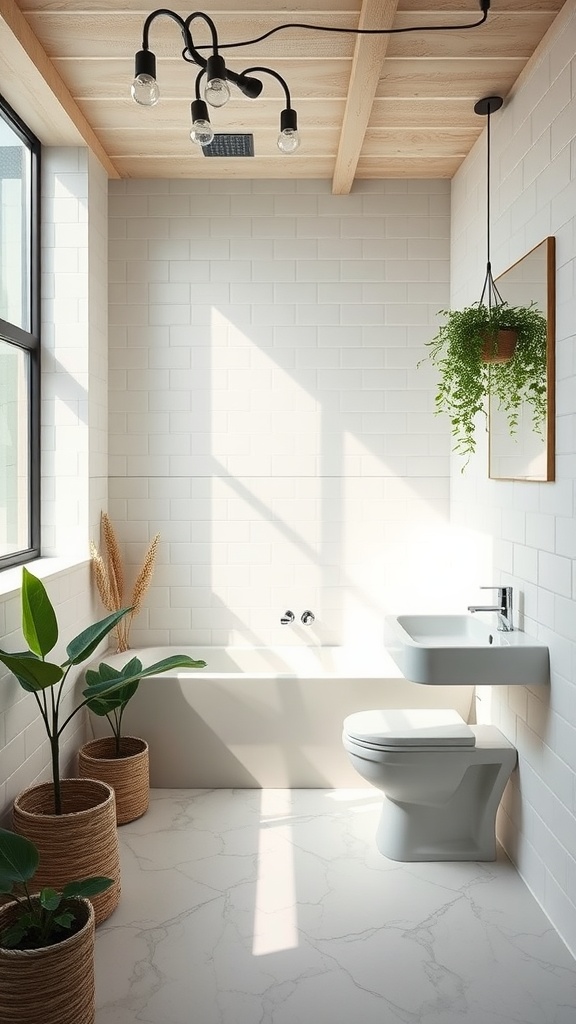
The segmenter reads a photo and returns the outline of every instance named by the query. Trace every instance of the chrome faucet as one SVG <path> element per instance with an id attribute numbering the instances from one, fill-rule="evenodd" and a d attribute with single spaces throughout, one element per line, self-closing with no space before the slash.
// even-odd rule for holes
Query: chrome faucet
<path id="1" fill-rule="evenodd" d="M 314 613 L 310 610 L 305 610 L 301 616 L 301 622 L 305 625 L 311 624 L 315 621 L 315 617 Z"/>
<path id="2" fill-rule="evenodd" d="M 497 599 L 500 604 L 489 606 L 468 606 L 468 611 L 474 613 L 492 611 L 496 612 L 498 617 L 498 631 L 511 631 L 514 629 L 513 624 L 513 588 L 510 586 L 499 586 L 497 587 L 482 587 L 479 589 L 484 589 L 497 590 L 498 595 Z"/>
<path id="3" fill-rule="evenodd" d="M 282 616 L 280 621 L 282 625 L 286 625 L 294 622 L 295 617 L 293 612 L 291 610 L 287 610 L 283 616 Z"/>

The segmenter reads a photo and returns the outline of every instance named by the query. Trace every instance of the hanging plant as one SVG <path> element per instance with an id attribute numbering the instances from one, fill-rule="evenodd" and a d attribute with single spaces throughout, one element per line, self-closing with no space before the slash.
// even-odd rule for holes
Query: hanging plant
<path id="1" fill-rule="evenodd" d="M 446 319 L 436 335 L 428 344 L 431 350 L 430 359 L 439 370 L 441 377 L 435 401 L 437 413 L 449 413 L 455 443 L 453 450 L 468 457 L 465 466 L 476 447 L 475 420 L 478 413 L 486 411 L 486 397 L 494 398 L 505 415 L 510 435 L 517 431 L 521 407 L 526 404 L 531 407 L 533 431 L 542 436 L 547 412 L 547 320 L 534 301 L 528 306 L 509 306 L 502 297 L 493 278 L 490 255 L 490 115 L 501 108 L 503 101 L 500 96 L 487 96 L 474 105 L 474 112 L 487 118 L 487 173 L 486 177 L 487 253 L 486 272 L 480 301 L 462 310 L 445 310 L 439 311 Z"/>
<path id="2" fill-rule="evenodd" d="M 480 302 L 460 310 L 439 311 L 447 318 L 436 335 L 429 343 L 431 360 L 440 372 L 441 377 L 435 401 L 437 413 L 447 413 L 450 417 L 455 444 L 454 451 L 470 457 L 476 449 L 475 418 L 480 411 L 486 413 L 486 397 L 493 396 L 506 417 L 510 435 L 516 434 L 521 406 L 528 404 L 531 409 L 533 430 L 543 437 L 547 408 L 547 320 L 533 302 L 529 307 L 512 307 L 503 302 L 488 308 Z M 499 361 L 499 331 L 516 331 L 516 346 L 513 356 L 506 361 Z"/>

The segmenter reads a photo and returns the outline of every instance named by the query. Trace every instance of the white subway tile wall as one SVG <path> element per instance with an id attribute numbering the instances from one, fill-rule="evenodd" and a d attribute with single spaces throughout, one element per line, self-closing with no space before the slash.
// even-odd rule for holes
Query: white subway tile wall
<path id="1" fill-rule="evenodd" d="M 331 196 L 328 182 L 112 181 L 110 185 L 110 438 L 110 511 L 134 579 L 148 540 L 159 530 L 161 541 L 154 583 L 132 631 L 134 644 L 380 642 L 385 611 L 441 601 L 453 569 L 446 538 L 449 497 L 449 437 L 447 425 L 434 416 L 433 374 L 428 366 L 418 367 L 449 294 L 449 183 L 441 181 L 360 182 L 348 197 Z M 298 620 L 306 607 L 316 613 L 314 627 L 303 627 Z M 280 618 L 287 608 L 295 610 L 296 625 L 282 628 Z"/>
<path id="2" fill-rule="evenodd" d="M 42 272 L 42 555 L 86 558 L 88 551 L 88 533 L 96 530 L 100 510 L 107 497 L 107 176 L 99 163 L 83 148 L 45 148 L 42 156 L 42 225 L 41 248 Z"/>
<path id="3" fill-rule="evenodd" d="M 88 520 L 90 537 L 97 539 L 101 511 L 106 508 L 108 497 L 108 277 L 107 273 L 108 253 L 108 180 L 106 174 L 94 156 L 90 153 L 88 159 L 89 190 L 88 283 L 88 354 L 89 406 L 87 503 L 83 516 L 84 523 Z M 87 539 L 84 531 L 82 540 L 85 545 Z"/>
<path id="4" fill-rule="evenodd" d="M 107 175 L 86 149 L 44 148 L 42 162 L 42 347 L 42 555 L 65 558 L 71 567 L 50 571 L 43 562 L 29 568 L 41 575 L 57 613 L 62 635 L 53 657 L 65 659 L 65 644 L 103 613 L 94 600 L 87 557 L 89 536 L 96 536 L 100 511 L 107 503 Z M 25 693 L 7 671 L 0 668 L 0 822 L 9 824 L 11 804 L 17 793 L 28 786 L 51 778 L 50 753 L 44 728 L 33 694 Z M 0 648 L 10 651 L 22 650 L 25 645 L 20 630 L 20 570 L 10 569 L 0 575 Z M 76 774 L 75 753 L 85 737 L 85 715 L 81 712 L 62 736 L 62 773 Z M 70 708 L 75 679 L 72 675 L 62 709 Z"/>
<path id="5" fill-rule="evenodd" d="M 519 748 L 519 769 L 508 788 L 499 820 L 500 835 L 527 883 L 572 950 L 576 952 L 576 763 L 574 755 L 576 732 L 576 561 L 575 482 L 576 362 L 576 58 L 574 54 L 576 10 L 568 4 L 553 27 L 532 69 L 499 113 L 492 117 L 492 259 L 496 275 L 551 233 L 556 237 L 557 267 L 557 438 L 555 483 L 511 483 L 487 481 L 485 434 L 479 430 L 479 453 L 463 475 L 454 463 L 452 482 L 452 523 L 467 532 L 473 554 L 481 545 L 488 553 L 481 577 L 469 575 L 471 601 L 480 583 L 501 582 L 515 586 L 520 625 L 549 644 L 551 661 L 551 688 L 520 691 L 516 688 L 493 690 L 491 706 L 492 719 Z M 477 299 L 485 265 L 485 142 L 482 138 L 453 181 L 452 240 L 452 303 L 456 307 Z"/>

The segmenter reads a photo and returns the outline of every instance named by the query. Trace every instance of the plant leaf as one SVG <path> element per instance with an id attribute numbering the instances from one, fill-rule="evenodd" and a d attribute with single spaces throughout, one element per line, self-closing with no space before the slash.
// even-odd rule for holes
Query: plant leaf
<path id="1" fill-rule="evenodd" d="M 41 690 L 53 686 L 62 679 L 64 673 L 61 667 L 49 662 L 39 660 L 36 656 L 30 657 L 25 654 L 13 655 L 0 651 L 0 660 L 16 677 L 21 686 L 29 692 Z"/>
<path id="2" fill-rule="evenodd" d="M 83 692 L 83 696 L 90 698 L 114 692 L 122 686 L 149 676 L 161 674 L 176 668 L 205 668 L 206 662 L 202 660 L 196 660 L 184 655 L 173 655 L 154 664 L 145 669 L 140 669 L 136 675 L 128 675 L 127 673 L 130 663 L 122 670 L 116 680 L 105 681 L 87 687 Z M 110 666 L 101 665 L 100 668 L 110 669 Z"/>
<path id="3" fill-rule="evenodd" d="M 42 889 L 39 896 L 40 903 L 43 908 L 48 911 L 53 911 L 57 909 L 60 904 L 62 897 L 59 892 L 52 888 L 47 887 Z"/>
<path id="4" fill-rule="evenodd" d="M 127 665 L 122 669 L 118 669 L 104 663 L 100 663 L 97 670 L 88 669 L 85 675 L 86 681 L 90 680 L 90 685 L 94 685 L 102 681 L 117 680 L 123 678 L 124 669 L 128 667 Z M 133 659 L 128 663 L 130 666 L 134 665 L 135 669 L 139 667 L 141 669 L 141 664 L 137 659 Z"/>
<path id="5" fill-rule="evenodd" d="M 31 879 L 37 870 L 39 859 L 39 854 L 34 844 L 23 836 L 0 827 L 0 879 L 3 885 L 9 880 L 22 883 Z"/>
<path id="6" fill-rule="evenodd" d="M 87 706 L 93 713 L 100 717 L 105 717 L 116 709 L 125 707 L 138 689 L 140 680 L 139 679 L 133 682 L 123 685 L 120 689 L 116 690 L 112 694 L 94 698 L 88 701 Z"/>
<path id="7" fill-rule="evenodd" d="M 21 918 L 1 933 L 0 938 L 2 945 L 6 948 L 15 948 L 26 934 L 29 926 Z"/>
<path id="8" fill-rule="evenodd" d="M 75 915 L 70 911 L 63 911 L 54 916 L 54 923 L 58 925 L 62 928 L 67 930 L 71 927 L 75 920 Z"/>
<path id="9" fill-rule="evenodd" d="M 100 643 L 116 625 L 131 609 L 125 608 L 111 614 L 83 631 L 67 645 L 66 652 L 69 658 L 65 664 L 78 664 L 87 659 L 95 650 Z"/>
<path id="10" fill-rule="evenodd" d="M 102 876 L 96 876 L 85 879 L 74 881 L 66 884 L 61 892 L 64 898 L 75 896 L 86 897 L 96 895 L 104 891 L 113 884 L 113 879 Z"/>
<path id="11" fill-rule="evenodd" d="M 138 688 L 142 669 L 142 662 L 135 656 L 120 670 L 104 663 L 100 664 L 97 671 L 87 670 L 85 677 L 89 686 L 95 686 L 102 682 L 122 681 L 126 675 L 138 674 L 138 678 L 131 683 L 124 683 L 110 695 L 99 698 L 93 698 L 87 705 L 91 711 L 97 715 L 103 717 L 115 710 L 125 706 L 135 693 Z"/>
<path id="12" fill-rule="evenodd" d="M 30 648 L 37 656 L 44 657 L 52 650 L 58 640 L 58 627 L 55 612 L 42 582 L 38 579 L 24 567 L 23 571 L 21 595 L 22 607 L 22 630 L 24 637 Z"/>

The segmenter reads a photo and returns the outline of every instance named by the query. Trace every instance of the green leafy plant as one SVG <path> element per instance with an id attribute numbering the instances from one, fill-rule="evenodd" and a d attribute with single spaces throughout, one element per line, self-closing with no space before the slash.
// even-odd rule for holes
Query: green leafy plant
<path id="1" fill-rule="evenodd" d="M 137 691 L 142 676 L 151 672 L 144 672 L 141 661 L 135 656 L 120 671 L 102 662 L 96 670 L 87 670 L 85 678 L 88 686 L 84 693 L 88 698 L 87 703 L 88 709 L 98 716 L 107 718 L 115 739 L 115 757 L 122 757 L 122 720 L 127 705 Z M 201 668 L 206 666 L 206 661 L 189 659 L 188 667 Z M 110 684 L 118 684 L 118 688 L 111 693 L 109 691 Z M 132 679 L 128 682 L 121 682 L 127 677 Z"/>
<path id="2" fill-rule="evenodd" d="M 141 678 L 167 672 L 175 668 L 196 668 L 204 665 L 185 655 L 173 655 L 135 673 L 132 671 L 134 659 L 119 671 L 100 665 L 100 682 L 82 692 L 84 697 L 62 722 L 62 703 L 67 679 L 72 668 L 86 661 L 130 608 L 121 609 L 85 629 L 66 646 L 67 659 L 60 665 L 45 659 L 58 642 L 58 626 L 55 612 L 42 582 L 24 567 L 21 594 L 22 609 L 21 628 L 30 650 L 12 654 L 0 650 L 0 660 L 12 673 L 26 692 L 32 693 L 39 709 L 50 744 L 54 793 L 54 814 L 62 814 L 60 763 L 60 739 L 64 730 L 77 713 L 95 697 L 101 698 L 124 690 L 125 695 L 134 683 L 138 684 Z"/>
<path id="3" fill-rule="evenodd" d="M 5 948 L 26 950 L 47 947 L 65 939 L 80 927 L 73 898 L 94 896 L 106 890 L 112 883 L 112 879 L 104 877 L 94 877 L 70 882 L 60 891 L 47 887 L 43 888 L 38 895 L 31 895 L 29 884 L 38 869 L 39 855 L 36 846 L 27 838 L 4 829 L 0 829 L 0 895 L 10 895 L 18 905 L 18 912 L 11 924 L 0 933 L 0 945 Z"/>
<path id="4" fill-rule="evenodd" d="M 477 303 L 462 310 L 445 310 L 439 311 L 446 319 L 436 335 L 429 343 L 431 360 L 441 374 L 436 399 L 436 412 L 449 414 L 455 441 L 454 450 L 469 457 L 474 453 L 476 445 L 474 422 L 478 412 L 486 412 L 485 400 L 488 395 L 496 399 L 501 410 L 505 413 L 510 434 L 514 435 L 517 429 L 521 406 L 526 402 L 531 406 L 533 430 L 542 435 L 547 409 L 547 320 L 533 302 L 529 307 L 512 307 L 504 303 L 490 307 Z M 486 362 L 483 353 L 487 340 L 493 355 L 497 350 L 500 330 L 514 330 L 517 334 L 516 350 L 509 362 Z"/>

